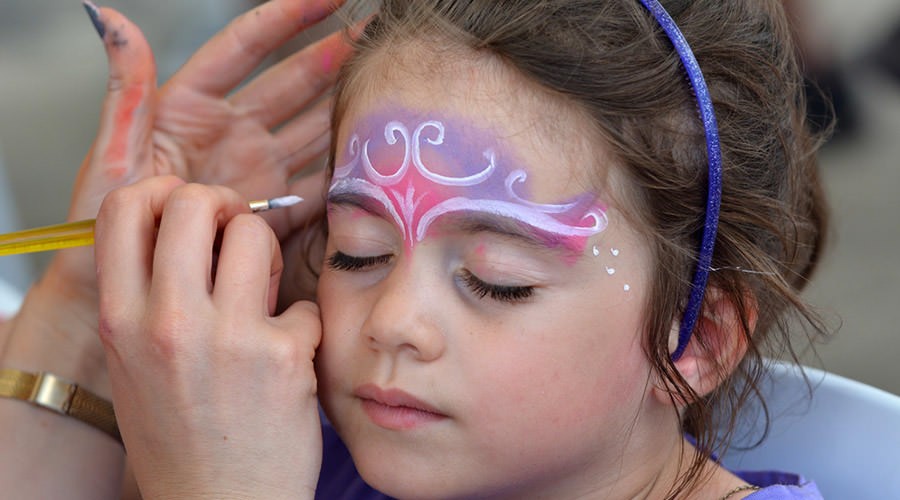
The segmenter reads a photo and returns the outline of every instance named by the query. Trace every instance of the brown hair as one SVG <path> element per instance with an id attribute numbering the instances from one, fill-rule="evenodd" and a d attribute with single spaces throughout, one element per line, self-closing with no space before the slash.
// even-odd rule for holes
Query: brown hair
<path id="1" fill-rule="evenodd" d="M 670 0 L 661 2 L 684 33 L 705 75 L 718 119 L 723 161 L 722 207 L 709 284 L 733 304 L 740 315 L 742 340 L 749 348 L 736 372 L 722 366 L 723 383 L 707 398 L 694 393 L 670 360 L 669 339 L 673 323 L 679 322 L 689 294 L 705 213 L 707 165 L 705 141 L 696 103 L 680 60 L 655 20 L 637 0 L 384 0 L 356 43 L 358 49 L 339 77 L 333 124 L 335 133 L 353 93 L 361 90 L 358 76 L 365 62 L 389 46 L 412 41 L 443 40 L 499 59 L 524 77 L 585 111 L 625 174 L 624 199 L 636 224 L 648 233 L 653 269 L 645 323 L 647 356 L 675 399 L 690 402 L 682 417 L 684 431 L 696 437 L 699 451 L 691 467 L 669 495 L 672 499 L 696 486 L 707 455 L 727 446 L 738 410 L 757 392 L 764 356 L 785 355 L 797 360 L 788 326 L 802 330 L 810 338 L 827 333 L 825 326 L 799 296 L 817 264 L 826 234 L 827 213 L 817 171 L 815 150 L 819 144 L 806 127 L 801 76 L 787 20 L 779 0 Z M 693 333 L 701 348 L 711 348 L 700 323 Z M 755 331 L 750 327 L 753 311 L 759 313 Z"/>

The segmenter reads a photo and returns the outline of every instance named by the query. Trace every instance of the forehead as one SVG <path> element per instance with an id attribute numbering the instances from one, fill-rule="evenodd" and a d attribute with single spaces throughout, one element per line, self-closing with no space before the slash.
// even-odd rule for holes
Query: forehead
<path id="1" fill-rule="evenodd" d="M 492 130 L 469 124 L 466 120 L 436 111 L 428 112 L 415 111 L 395 105 L 364 115 L 345 136 L 345 145 L 338 153 L 329 195 L 330 202 L 352 203 L 393 220 L 410 246 L 424 239 L 434 221 L 464 214 L 478 214 L 484 224 L 475 226 L 506 233 L 505 227 L 529 228 L 522 235 L 537 240 L 557 242 L 573 251 L 583 246 L 585 239 L 607 228 L 605 207 L 593 192 L 581 190 L 571 193 L 561 178 L 569 175 L 565 167 L 539 162 L 521 160 Z M 550 180 L 536 184 L 528 178 L 537 170 Z M 554 167 L 561 168 L 554 179 Z"/>
<path id="2" fill-rule="evenodd" d="M 455 147 L 469 143 L 476 157 L 486 148 L 503 149 L 507 162 L 513 158 L 517 167 L 526 170 L 533 185 L 543 187 L 531 193 L 540 200 L 558 199 L 600 185 L 605 176 L 608 152 L 587 113 L 582 107 L 548 90 L 514 70 L 497 57 L 463 49 L 437 50 L 430 44 L 405 43 L 389 51 L 377 51 L 380 56 L 370 57 L 361 65 L 345 89 L 336 145 L 338 156 L 355 128 L 371 126 L 375 115 L 401 114 L 413 121 L 425 121 L 438 118 L 454 133 Z"/>
<path id="3" fill-rule="evenodd" d="M 470 213 L 474 210 L 511 219 L 552 237 L 565 239 L 571 248 L 605 227 L 605 206 L 595 192 L 605 166 L 604 152 L 580 110 L 525 78 L 496 59 L 480 57 L 452 57 L 453 51 L 425 52 L 405 49 L 391 52 L 391 57 L 371 58 L 348 87 L 335 144 L 335 173 L 329 197 L 353 191 L 355 195 L 365 194 L 378 203 L 403 230 L 408 245 L 423 236 L 436 213 Z"/>

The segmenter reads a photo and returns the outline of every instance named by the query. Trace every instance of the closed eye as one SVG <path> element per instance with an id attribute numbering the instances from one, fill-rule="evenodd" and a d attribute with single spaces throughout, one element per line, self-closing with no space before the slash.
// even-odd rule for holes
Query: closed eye
<path id="1" fill-rule="evenodd" d="M 327 265 L 332 269 L 340 271 L 359 271 L 363 270 L 390 262 L 392 255 L 388 254 L 376 256 L 371 256 L 359 257 L 348 255 L 339 251 L 335 251 L 327 260 Z"/>
<path id="2" fill-rule="evenodd" d="M 488 297 L 497 301 L 509 303 L 516 303 L 523 302 L 530 298 L 534 295 L 535 286 L 518 286 L 500 285 L 488 283 L 479 278 L 467 270 L 463 270 L 460 278 L 465 285 L 477 296 L 482 299 Z"/>

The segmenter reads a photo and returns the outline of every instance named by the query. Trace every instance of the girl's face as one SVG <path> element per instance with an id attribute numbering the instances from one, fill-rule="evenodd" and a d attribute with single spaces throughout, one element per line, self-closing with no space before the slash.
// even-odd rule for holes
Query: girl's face
<path id="1" fill-rule="evenodd" d="M 405 497 L 477 495 L 574 494 L 619 481 L 653 442 L 631 432 L 647 404 L 649 366 L 640 344 L 648 262 L 639 239 L 608 200 L 588 187 L 589 170 L 609 168 L 597 145 L 587 145 L 575 114 L 539 100 L 510 97 L 508 89 L 521 87 L 518 77 L 458 71 L 440 77 L 410 74 L 385 81 L 380 92 L 353 100 L 339 129 L 335 175 L 329 191 L 327 252 L 318 292 L 325 334 L 317 357 L 321 402 L 366 481 L 390 495 Z"/>

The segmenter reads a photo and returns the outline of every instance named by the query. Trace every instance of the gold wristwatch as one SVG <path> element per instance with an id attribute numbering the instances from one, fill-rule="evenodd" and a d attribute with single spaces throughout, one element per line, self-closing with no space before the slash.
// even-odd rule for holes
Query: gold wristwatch
<path id="1" fill-rule="evenodd" d="M 0 397 L 18 399 L 59 414 L 72 417 L 99 429 L 120 443 L 122 442 L 111 403 L 74 383 L 50 373 L 40 372 L 36 374 L 13 369 L 0 369 Z"/>

